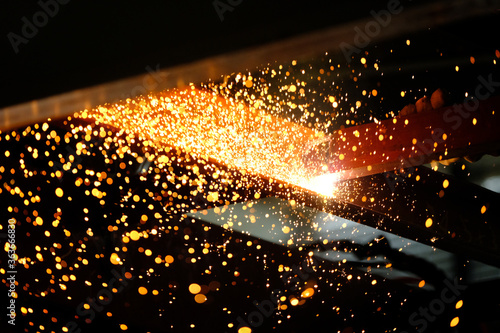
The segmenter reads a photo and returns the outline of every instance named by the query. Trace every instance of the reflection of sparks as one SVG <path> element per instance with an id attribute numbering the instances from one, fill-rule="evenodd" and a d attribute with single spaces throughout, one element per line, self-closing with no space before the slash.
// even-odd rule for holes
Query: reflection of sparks
<path id="1" fill-rule="evenodd" d="M 300 186 L 318 193 L 324 196 L 329 197 L 334 197 L 337 187 L 336 185 L 340 178 L 338 173 L 329 173 L 315 177 L 300 184 Z"/>
<path id="2" fill-rule="evenodd" d="M 266 114 L 258 108 L 259 102 L 250 107 L 240 102 L 223 98 L 212 92 L 196 90 L 192 89 L 166 92 L 128 100 L 124 103 L 104 106 L 89 112 L 84 112 L 78 116 L 85 118 L 93 118 L 100 123 L 111 125 L 122 129 L 153 147 L 158 151 L 168 150 L 172 147 L 179 147 L 202 160 L 211 160 L 252 173 L 259 174 L 265 177 L 299 185 L 309 182 L 308 177 L 311 173 L 304 164 L 301 157 L 311 140 L 317 140 L 324 137 L 324 133 Z M 316 185 L 304 187 L 317 192 L 332 194 L 333 180 L 325 184 L 320 180 L 319 192 Z"/>

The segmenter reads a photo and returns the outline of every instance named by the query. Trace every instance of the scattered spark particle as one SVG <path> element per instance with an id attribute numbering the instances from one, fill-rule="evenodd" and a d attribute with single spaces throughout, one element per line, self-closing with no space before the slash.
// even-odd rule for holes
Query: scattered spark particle
<path id="1" fill-rule="evenodd" d="M 301 297 L 304 298 L 312 297 L 314 294 L 314 289 L 312 288 L 308 288 L 301 293 Z"/>
<path id="2" fill-rule="evenodd" d="M 459 321 L 459 317 L 456 317 L 452 319 L 450 323 L 450 327 L 454 327 L 458 325 Z"/>
<path id="3" fill-rule="evenodd" d="M 130 240 L 131 238 L 134 242 L 135 241 L 139 240 L 140 236 L 139 232 L 138 232 L 135 230 L 134 230 L 130 232 Z"/>
<path id="4" fill-rule="evenodd" d="M 199 285 L 195 283 L 194 283 L 190 285 L 189 288 L 190 293 L 195 294 L 196 294 L 200 293 L 201 289 L 200 285 Z"/>
<path id="5" fill-rule="evenodd" d="M 203 303 L 207 300 L 207 297 L 205 295 L 201 294 L 196 294 L 194 298 L 196 303 L 202 304 Z"/>
<path id="6" fill-rule="evenodd" d="M 147 288 L 146 288 L 142 286 L 138 288 L 138 291 L 140 295 L 146 295 L 148 292 Z"/>
<path id="7" fill-rule="evenodd" d="M 58 197 L 62 197 L 64 194 L 63 190 L 61 188 L 57 188 L 55 192 L 55 193 Z"/>

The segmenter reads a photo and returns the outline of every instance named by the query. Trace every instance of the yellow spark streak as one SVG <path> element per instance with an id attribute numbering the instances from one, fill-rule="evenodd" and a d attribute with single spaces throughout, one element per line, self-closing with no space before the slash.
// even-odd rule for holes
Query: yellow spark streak
<path id="1" fill-rule="evenodd" d="M 82 116 L 92 118 L 101 123 L 121 128 L 147 142 L 158 150 L 170 147 L 177 147 L 197 156 L 251 173 L 301 186 L 325 195 L 333 195 L 333 177 L 328 177 L 328 185 L 318 179 L 312 179 L 311 171 L 303 164 L 302 155 L 310 147 L 311 143 L 323 139 L 325 134 L 265 113 L 261 110 L 230 99 L 225 99 L 213 92 L 192 89 L 167 91 L 156 94 L 129 99 L 123 103 L 98 107 Z"/>

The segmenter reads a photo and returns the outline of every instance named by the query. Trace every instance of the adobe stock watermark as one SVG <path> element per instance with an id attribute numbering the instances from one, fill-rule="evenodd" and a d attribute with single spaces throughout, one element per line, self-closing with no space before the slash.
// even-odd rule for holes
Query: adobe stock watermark
<path id="1" fill-rule="evenodd" d="M 469 96 L 465 98 L 463 104 L 456 104 L 443 113 L 443 121 L 448 124 L 452 124 L 451 126 L 453 130 L 458 130 L 462 124 L 464 120 L 469 118 L 471 114 L 478 110 L 480 101 L 488 99 L 500 86 L 500 82 L 494 81 L 491 72 L 486 78 L 480 75 L 477 78 L 479 82 L 474 91 L 474 96 Z M 443 135 L 446 132 L 441 128 L 435 128 L 431 137 L 426 139 L 421 142 L 417 142 L 416 147 L 424 154 L 415 157 L 409 158 L 400 157 L 402 168 L 405 168 L 404 172 L 396 173 L 390 171 L 384 172 L 384 177 L 392 192 L 394 192 L 396 184 L 401 181 L 407 176 L 415 171 L 415 167 L 422 164 L 425 158 L 434 153 L 434 143 L 440 144 L 444 142 Z"/>
<path id="2" fill-rule="evenodd" d="M 11 31 L 6 35 L 15 53 L 18 54 L 20 50 L 19 48 L 21 45 L 25 45 L 38 34 L 39 30 L 47 25 L 49 21 L 49 19 L 55 17 L 59 13 L 60 5 L 67 5 L 71 0 L 39 0 L 37 3 L 41 9 L 32 15 L 31 19 L 25 16 L 21 17 L 22 26 L 19 34 Z"/>
<path id="3" fill-rule="evenodd" d="M 17 248 L 15 239 L 16 237 L 16 220 L 12 218 L 8 220 L 8 241 L 9 245 L 8 256 L 8 269 L 6 272 L 10 275 L 6 279 L 9 285 L 8 292 L 9 302 L 7 308 L 8 311 L 7 316 L 9 318 L 8 323 L 11 325 L 15 326 L 16 314 L 16 301 L 17 297 L 16 290 L 16 276 L 17 272 L 16 267 L 16 252 Z"/>
<path id="4" fill-rule="evenodd" d="M 122 292 L 128 284 L 128 282 L 136 278 L 126 271 L 127 268 L 123 267 L 120 273 L 114 269 L 110 272 L 115 276 L 108 281 L 107 286 L 98 291 L 94 298 L 87 298 L 85 302 L 80 303 L 76 308 L 77 315 L 81 318 L 88 317 L 84 320 L 88 323 L 91 323 L 94 319 L 97 313 L 102 312 L 106 306 L 110 304 L 113 300 L 114 295 Z M 82 333 L 81 329 L 75 321 L 71 321 L 65 324 L 66 330 L 61 330 L 60 333 Z M 131 275 L 127 278 L 128 273 Z"/>
<path id="5" fill-rule="evenodd" d="M 352 61 L 352 55 L 362 53 L 362 49 L 369 45 L 373 38 L 380 34 L 383 28 L 387 27 L 391 23 L 393 15 L 397 15 L 403 11 L 403 7 L 399 0 L 390 0 L 387 5 L 387 10 L 383 9 L 377 12 L 373 10 L 370 11 L 370 14 L 374 19 L 365 24 L 362 30 L 358 25 L 353 29 L 356 33 L 353 41 L 354 45 L 345 42 L 341 42 L 339 46 L 348 64 Z"/>
<path id="6" fill-rule="evenodd" d="M 439 297 L 434 299 L 426 306 L 420 306 L 418 310 L 412 313 L 409 317 L 408 322 L 412 327 L 417 327 L 416 332 L 421 333 L 427 329 L 430 323 L 434 322 L 445 310 L 447 306 L 457 301 L 463 291 L 467 289 L 467 285 L 461 285 L 456 277 L 453 282 L 446 280 L 444 282 L 445 287 L 441 291 Z M 407 330 L 400 333 L 410 333 Z"/>
<path id="7" fill-rule="evenodd" d="M 243 1 L 244 0 L 213 0 L 212 4 L 221 22 L 223 22 L 225 18 L 224 17 L 224 13 L 234 11 L 235 7 L 239 6 Z"/>

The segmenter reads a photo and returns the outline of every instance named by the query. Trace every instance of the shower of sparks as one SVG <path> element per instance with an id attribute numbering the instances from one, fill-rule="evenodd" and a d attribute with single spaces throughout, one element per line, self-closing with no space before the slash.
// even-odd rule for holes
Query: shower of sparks
<path id="1" fill-rule="evenodd" d="M 299 211 L 301 203 L 293 194 L 296 185 L 326 196 L 338 194 L 338 175 L 329 170 L 321 153 L 311 160 L 307 152 L 317 150 L 335 130 L 375 120 L 369 105 L 383 102 L 378 88 L 362 83 L 364 69 L 369 66 L 381 74 L 383 66 L 364 53 L 361 70 L 332 64 L 332 59 L 322 59 L 319 68 L 294 62 L 288 66 L 269 67 L 252 74 L 236 74 L 220 82 L 144 96 L 79 112 L 61 121 L 50 120 L 0 134 L 1 154 L 0 185 L 1 234 L 6 232 L 7 217 L 16 219 L 16 244 L 5 243 L 4 252 L 14 247 L 18 280 L 16 284 L 17 320 L 26 322 L 24 332 L 86 332 L 95 315 L 102 324 L 108 318 L 116 318 L 114 330 L 132 331 L 134 318 L 164 319 L 159 330 L 183 331 L 223 323 L 219 330 L 239 328 L 239 332 L 253 332 L 237 320 L 238 316 L 255 311 L 253 291 L 258 281 L 264 281 L 263 301 L 274 300 L 275 311 L 269 319 L 275 327 L 284 326 L 299 313 L 294 310 L 310 305 L 317 313 L 329 311 L 348 332 L 361 322 L 351 308 L 361 303 L 368 313 L 387 317 L 386 309 L 397 308 L 412 313 L 406 293 L 388 289 L 384 279 L 375 280 L 368 270 L 364 273 L 342 262 L 321 262 L 314 259 L 312 250 L 306 258 L 286 248 L 281 252 L 258 239 L 188 218 L 186 213 L 198 211 L 204 214 L 211 207 L 216 215 L 226 212 L 231 204 L 245 202 L 243 208 L 252 224 L 255 220 L 253 203 L 278 189 L 288 201 L 287 209 Z M 294 230 L 284 223 L 292 218 L 287 212 L 274 211 L 282 225 L 272 225 L 290 235 L 289 246 L 297 245 L 311 235 L 294 235 Z M 345 194 L 348 201 L 375 205 L 376 187 Z M 198 313 L 187 321 L 179 314 L 179 304 L 187 304 Z M 138 307 L 126 300 L 131 294 L 157 307 Z M 428 228 L 438 225 L 438 219 L 422 216 L 422 225 Z M 0 269 L 2 283 L 7 286 L 7 270 L 4 264 Z M 440 199 L 453 184 L 447 180 L 439 194 Z M 229 296 L 227 304 L 216 303 L 222 292 Z M 489 205 L 478 207 L 482 215 L 489 215 Z M 238 216 L 232 215 L 226 224 L 240 223 Z M 216 309 L 219 320 L 214 324 L 210 309 Z M 395 111 L 386 112 L 385 118 L 394 117 Z M 450 326 L 459 325 L 458 317 L 452 320 Z M 397 92 L 403 98 L 412 90 Z M 66 309 L 51 307 L 63 303 Z M 276 287 L 282 295 L 271 294 Z M 343 294 L 346 289 L 359 294 Z"/>
<path id="2" fill-rule="evenodd" d="M 241 102 L 223 98 L 214 92 L 197 90 L 192 85 L 191 89 L 172 91 L 127 100 L 125 103 L 103 106 L 89 112 L 84 112 L 75 116 L 93 120 L 97 123 L 118 127 L 126 132 L 130 140 L 136 139 L 143 141 L 160 153 L 170 147 L 178 147 L 206 161 L 210 160 L 246 172 L 304 187 L 328 196 L 334 195 L 334 179 L 329 177 L 328 190 L 321 181 L 312 179 L 316 170 L 305 167 L 304 152 L 312 148 L 315 142 L 324 140 L 326 134 L 268 114 L 257 108 L 264 103 L 256 101 L 250 107 Z M 159 161 L 164 162 L 166 158 L 160 157 Z"/>
<path id="3" fill-rule="evenodd" d="M 206 234 L 214 227 L 203 226 L 204 235 L 193 235 L 193 229 L 185 225 L 185 213 L 211 207 L 222 214 L 230 203 L 261 199 L 276 189 L 292 193 L 294 185 L 328 196 L 335 195 L 335 176 L 327 173 L 324 159 L 310 160 L 304 155 L 326 140 L 332 116 L 322 125 L 315 115 L 324 112 L 315 110 L 306 95 L 312 93 L 304 80 L 271 89 L 264 81 L 239 74 L 223 83 L 152 94 L 76 113 L 62 122 L 49 121 L 2 134 L 0 140 L 9 145 L 3 153 L 5 161 L 0 168 L 0 176 L 3 183 L 0 193 L 11 198 L 4 210 L 18 220 L 18 237 L 28 238 L 17 249 L 17 265 L 28 271 L 44 266 L 43 273 L 23 282 L 19 288 L 38 298 L 66 297 L 73 311 L 64 317 L 55 313 L 32 330 L 56 326 L 55 331 L 72 332 L 92 322 L 92 302 L 104 307 L 105 300 L 87 300 L 108 285 L 114 273 L 85 276 L 80 272 L 97 264 L 104 267 L 103 272 L 123 272 L 122 284 L 133 284 L 139 297 L 168 300 L 158 309 L 160 318 L 177 304 L 187 290 L 194 304 L 212 304 L 220 289 L 236 293 L 245 290 L 251 273 L 243 267 L 235 268 L 232 262 L 242 260 L 283 275 L 284 290 L 277 303 L 278 317 L 313 300 L 328 280 L 319 284 L 313 276 L 299 284 L 288 272 L 294 266 L 286 260 L 301 261 L 288 253 L 252 256 L 235 247 L 232 233 L 212 240 Z M 126 317 L 117 312 L 120 301 L 112 302 L 104 311 L 107 317 L 122 318 L 118 330 L 130 330 Z M 187 271 L 189 265 L 202 267 L 198 277 L 185 286 L 177 272 Z M 343 97 L 329 94 L 321 98 L 328 109 L 341 108 Z M 25 304 L 19 306 L 19 319 L 31 319 L 39 308 Z M 338 272 L 337 283 L 346 284 L 345 273 L 357 274 L 347 267 L 329 269 L 331 273 Z M 253 251 L 264 250 L 259 241 L 248 239 L 236 243 Z M 148 283 L 161 277 L 157 272 L 173 276 L 167 286 L 154 287 Z M 171 247 L 165 250 L 155 244 L 170 238 L 176 239 L 178 252 Z M 303 266 L 318 272 L 317 262 L 309 258 Z M 281 68 L 267 70 L 271 78 L 281 74 Z M 299 241 L 301 236 L 291 234 L 288 246 Z M 227 328 L 238 327 L 239 323 L 228 317 Z M 117 298 L 121 297 L 119 286 L 110 291 Z M 237 302 L 226 313 L 239 312 Z M 240 83 L 243 89 L 235 93 L 230 90 Z M 343 311 L 336 307 L 337 315 L 348 315 L 349 310 Z M 87 290 L 87 296 L 76 296 L 78 290 Z M 254 213 L 251 201 L 246 206 L 250 214 Z M 228 223 L 238 223 L 238 217 L 233 215 Z M 278 212 L 283 224 L 290 219 Z M 253 175 L 259 176 L 265 183 L 256 183 Z M 285 105 L 279 95 L 289 97 Z M 130 266 L 140 258 L 142 265 Z M 12 163 L 19 163 L 19 169 L 13 168 Z M 299 203 L 289 200 L 292 208 Z M 55 240 L 47 245 L 44 238 Z M 2 267 L 0 272 L 4 277 L 7 273 Z M 222 281 L 235 281 L 229 286 Z M 214 259 L 221 267 L 213 267 Z"/>

